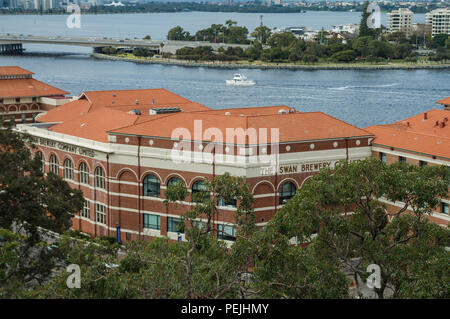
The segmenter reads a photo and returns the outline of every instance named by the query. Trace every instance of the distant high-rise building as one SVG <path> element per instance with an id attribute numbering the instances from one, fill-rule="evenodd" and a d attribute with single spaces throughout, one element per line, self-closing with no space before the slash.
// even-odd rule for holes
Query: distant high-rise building
<path id="1" fill-rule="evenodd" d="M 406 8 L 402 8 L 395 10 L 388 14 L 388 32 L 403 32 L 408 35 L 412 33 L 413 19 L 413 12 Z"/>
<path id="2" fill-rule="evenodd" d="M 445 34 L 450 35 L 450 8 L 443 8 L 441 9 L 437 9 L 430 12 L 426 14 L 426 24 L 430 26 L 431 26 L 432 37 L 438 34 Z"/>

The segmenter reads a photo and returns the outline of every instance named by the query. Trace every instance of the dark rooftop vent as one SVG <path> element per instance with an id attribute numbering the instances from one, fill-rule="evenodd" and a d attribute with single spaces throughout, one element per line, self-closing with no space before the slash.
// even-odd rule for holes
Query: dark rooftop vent
<path id="1" fill-rule="evenodd" d="M 138 109 L 134 109 L 128 112 L 130 114 L 141 115 L 141 111 Z"/>
<path id="2" fill-rule="evenodd" d="M 181 109 L 176 107 L 170 107 L 166 108 L 154 108 L 150 109 L 149 113 L 150 115 L 161 114 L 174 113 L 181 112 Z"/>

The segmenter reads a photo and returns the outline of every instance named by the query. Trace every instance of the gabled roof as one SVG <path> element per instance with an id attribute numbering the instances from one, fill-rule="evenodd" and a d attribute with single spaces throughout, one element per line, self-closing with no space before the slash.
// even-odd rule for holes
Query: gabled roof
<path id="1" fill-rule="evenodd" d="M 1 76 L 12 75 L 30 75 L 34 74 L 33 72 L 29 71 L 18 66 L 0 66 L 0 78 Z"/>
<path id="2" fill-rule="evenodd" d="M 432 156 L 437 156 L 450 159 L 450 111 L 444 110 L 433 109 L 428 111 L 395 123 L 386 125 L 378 125 L 367 127 L 366 130 L 374 134 L 375 137 L 372 143 L 387 146 L 419 153 Z"/>
<path id="3" fill-rule="evenodd" d="M 17 97 L 36 97 L 45 96 L 64 95 L 69 93 L 62 90 L 37 80 L 32 78 L 20 78 L 16 79 L 0 79 L 0 98 Z"/>

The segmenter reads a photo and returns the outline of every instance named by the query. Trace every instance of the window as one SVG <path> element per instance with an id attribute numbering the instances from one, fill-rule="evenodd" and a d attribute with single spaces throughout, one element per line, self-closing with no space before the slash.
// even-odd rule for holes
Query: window
<path id="1" fill-rule="evenodd" d="M 96 222 L 103 224 L 106 224 L 106 206 L 102 204 L 97 203 L 96 206 Z"/>
<path id="2" fill-rule="evenodd" d="M 50 158 L 50 172 L 55 174 L 58 175 L 59 173 L 59 162 L 56 156 L 55 155 L 51 155 Z"/>
<path id="3" fill-rule="evenodd" d="M 172 179 L 171 177 L 167 183 L 167 186 L 175 185 L 177 183 L 181 181 L 182 181 L 182 179 L 177 177 L 172 177 Z"/>
<path id="4" fill-rule="evenodd" d="M 86 163 L 82 162 L 80 165 L 79 170 L 79 175 L 80 173 L 79 179 L 80 177 L 80 183 L 85 184 L 89 184 L 89 172 L 88 167 Z"/>
<path id="5" fill-rule="evenodd" d="M 288 200 L 294 196 L 296 192 L 296 188 L 294 184 L 291 182 L 285 182 L 281 187 L 279 195 L 279 204 L 281 205 L 285 204 Z"/>
<path id="6" fill-rule="evenodd" d="M 181 224 L 181 220 L 178 218 L 171 217 L 167 217 L 167 231 L 170 232 L 175 232 L 184 233 L 184 230 L 180 230 L 178 227 L 179 224 Z M 182 227 L 182 225 L 179 226 Z"/>
<path id="7" fill-rule="evenodd" d="M 237 201 L 238 200 L 234 199 L 228 201 L 224 200 L 226 199 L 220 198 L 218 202 L 218 205 L 221 206 L 230 207 L 234 207 L 234 209 L 237 205 Z"/>
<path id="8" fill-rule="evenodd" d="M 20 103 L 20 98 L 17 98 L 15 99 L 16 103 Z"/>
<path id="9" fill-rule="evenodd" d="M 32 97 L 32 101 L 35 102 L 37 101 L 37 98 L 36 97 Z"/>
<path id="10" fill-rule="evenodd" d="M 428 163 L 425 161 L 419 161 L 419 165 L 420 167 L 427 166 Z"/>
<path id="11" fill-rule="evenodd" d="M 73 164 L 71 160 L 70 159 L 66 159 L 64 162 L 64 178 L 71 180 L 75 179 L 74 178 Z"/>
<path id="12" fill-rule="evenodd" d="M 22 123 L 26 123 L 26 114 L 24 113 L 21 114 L 21 119 Z"/>
<path id="13" fill-rule="evenodd" d="M 160 216 L 158 215 L 148 214 L 144 214 L 144 228 L 156 230 L 160 230 Z"/>
<path id="14" fill-rule="evenodd" d="M 445 214 L 449 215 L 449 204 L 447 203 L 442 202 L 441 205 L 441 211 L 444 215 Z"/>
<path id="15" fill-rule="evenodd" d="M 406 157 L 400 156 L 399 156 L 399 162 L 404 163 L 406 163 Z"/>
<path id="16" fill-rule="evenodd" d="M 236 230 L 234 226 L 229 225 L 219 224 L 218 227 L 219 232 L 218 233 L 218 238 L 223 240 L 234 241 L 236 240 L 235 235 L 236 237 Z"/>
<path id="17" fill-rule="evenodd" d="M 99 165 L 95 170 L 95 187 L 102 188 L 100 189 L 105 189 L 105 175 L 103 170 Z"/>
<path id="18" fill-rule="evenodd" d="M 199 201 L 202 199 L 200 198 L 199 197 L 201 192 L 207 192 L 208 191 L 208 187 L 206 186 L 202 180 L 195 181 L 192 187 L 192 201 Z M 209 197 L 209 193 L 205 193 L 203 197 L 203 199 L 207 199 Z"/>
<path id="19" fill-rule="evenodd" d="M 379 153 L 380 159 L 381 161 L 385 163 L 386 163 L 386 154 L 381 152 Z"/>
<path id="20" fill-rule="evenodd" d="M 84 203 L 83 208 L 81 212 L 81 217 L 90 218 L 90 202 L 87 200 L 85 200 Z"/>
<path id="21" fill-rule="evenodd" d="M 45 163 L 43 157 L 43 153 L 40 151 L 36 152 L 36 153 L 35 157 L 39 158 L 41 162 L 41 172 L 44 172 L 45 168 Z"/>
<path id="22" fill-rule="evenodd" d="M 153 175 L 146 175 L 143 181 L 143 195 L 146 196 L 150 196 L 159 197 L 160 195 L 160 183 L 157 177 Z"/>

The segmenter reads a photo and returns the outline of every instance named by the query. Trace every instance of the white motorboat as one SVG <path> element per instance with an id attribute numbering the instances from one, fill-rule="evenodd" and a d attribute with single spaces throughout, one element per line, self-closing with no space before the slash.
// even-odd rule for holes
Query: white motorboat
<path id="1" fill-rule="evenodd" d="M 241 86 L 251 86 L 256 84 L 256 82 L 252 80 L 248 80 L 247 77 L 241 74 L 234 74 L 234 76 L 232 80 L 226 80 L 226 85 Z"/>

